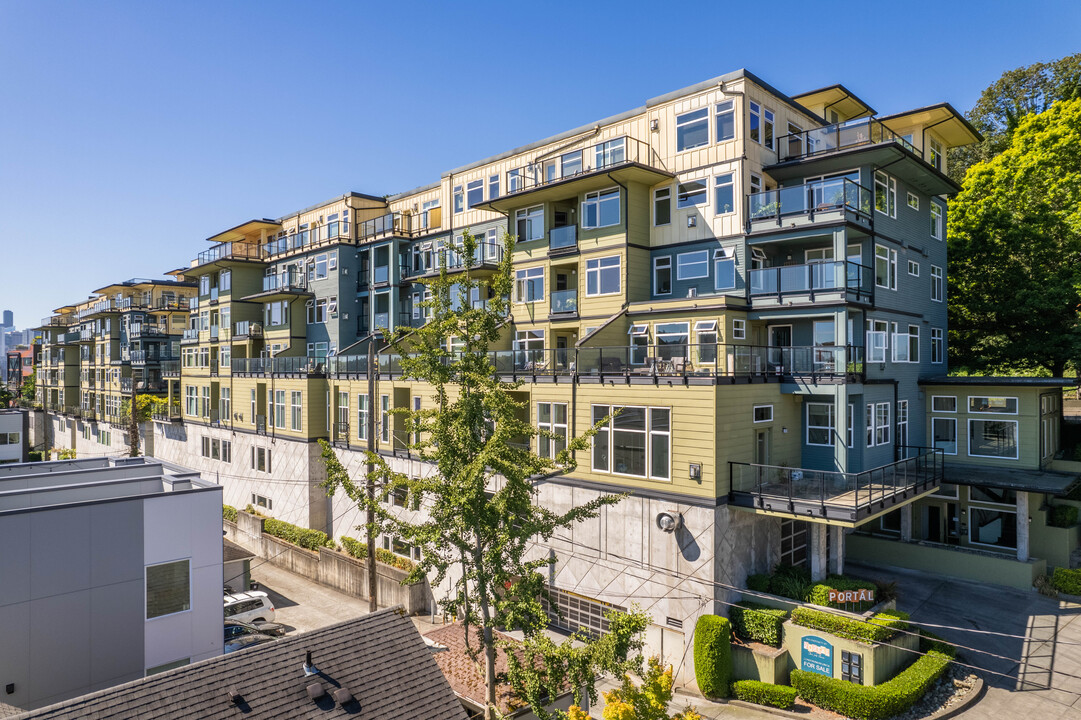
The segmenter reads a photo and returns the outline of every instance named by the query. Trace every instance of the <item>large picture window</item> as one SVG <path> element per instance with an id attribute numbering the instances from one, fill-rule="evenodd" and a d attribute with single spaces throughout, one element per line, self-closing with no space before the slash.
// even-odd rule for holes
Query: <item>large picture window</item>
<path id="1" fill-rule="evenodd" d="M 1010 414 L 1015 416 L 1018 412 L 1018 398 L 1008 397 L 969 396 L 968 400 L 969 404 L 969 412 L 976 413 Z"/>
<path id="2" fill-rule="evenodd" d="M 708 108 L 703 108 L 676 116 L 677 152 L 707 145 L 709 143 Z"/>
<path id="3" fill-rule="evenodd" d="M 586 265 L 586 296 L 594 296 L 620 293 L 621 285 L 621 260 L 619 255 L 587 260 Z"/>
<path id="4" fill-rule="evenodd" d="M 681 323 L 659 323 L 655 325 L 655 334 L 657 346 L 657 352 L 660 359 L 669 360 L 676 358 L 687 358 L 689 335 L 689 323 L 683 322 Z"/>
<path id="5" fill-rule="evenodd" d="M 593 423 L 601 422 L 607 415 L 615 415 L 594 437 L 592 467 L 594 471 L 637 477 L 670 480 L 670 412 L 669 408 L 593 405 L 592 410 Z"/>
<path id="6" fill-rule="evenodd" d="M 969 539 L 971 543 L 1008 549 L 1015 549 L 1017 545 L 1017 516 L 1015 512 L 1002 511 L 969 507 Z"/>
<path id="7" fill-rule="evenodd" d="M 709 251 L 706 250 L 683 253 L 677 256 L 677 279 L 681 281 L 686 280 L 704 278 L 708 277 L 709 271 Z"/>
<path id="8" fill-rule="evenodd" d="M 538 456 L 555 459 L 561 451 L 566 448 L 567 428 L 567 405 L 563 403 L 537 403 L 537 429 L 551 433 L 557 437 L 549 437 L 542 434 L 538 436 Z"/>
<path id="9" fill-rule="evenodd" d="M 706 180 L 702 179 L 697 179 L 678 184 L 677 189 L 677 208 L 684 209 L 704 204 L 708 201 L 707 194 L 707 187 Z"/>
<path id="10" fill-rule="evenodd" d="M 981 420 L 969 419 L 969 436 L 968 455 L 976 457 L 988 457 L 1010 459 L 1018 459 L 1018 446 L 1017 442 L 1018 422 L 1011 420 Z"/>
<path id="11" fill-rule="evenodd" d="M 620 221 L 620 193 L 618 188 L 612 188 L 600 191 L 587 193 L 582 204 L 581 216 L 583 228 L 597 228 L 618 225 Z"/>
<path id="12" fill-rule="evenodd" d="M 955 418 L 942 418 L 934 417 L 932 422 L 933 448 L 940 449 L 947 455 L 957 455 L 957 427 Z"/>
<path id="13" fill-rule="evenodd" d="M 522 303 L 536 302 L 544 299 L 544 267 L 516 270 L 515 295 L 515 302 Z"/>
<path id="14" fill-rule="evenodd" d="M 190 575 L 190 560 L 186 559 L 146 567 L 146 620 L 162 616 L 190 610 L 191 606 Z"/>

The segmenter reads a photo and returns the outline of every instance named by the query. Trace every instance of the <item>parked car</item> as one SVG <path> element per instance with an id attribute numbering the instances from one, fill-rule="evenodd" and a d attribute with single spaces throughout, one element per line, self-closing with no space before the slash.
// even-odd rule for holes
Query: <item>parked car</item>
<path id="1" fill-rule="evenodd" d="M 226 654 L 245 649 L 261 644 L 275 641 L 275 638 L 268 635 L 258 634 L 245 634 L 233 638 L 224 642 L 224 653 Z"/>
<path id="2" fill-rule="evenodd" d="M 224 618 L 228 620 L 236 620 L 244 622 L 267 621 L 273 622 L 275 615 L 275 609 L 266 592 L 260 591 L 252 591 L 224 596 Z"/>
<path id="3" fill-rule="evenodd" d="M 285 626 L 274 622 L 266 622 L 248 623 L 229 619 L 224 621 L 224 640 L 228 641 L 233 638 L 245 635 L 254 635 L 259 634 L 273 636 L 277 637 L 285 634 L 286 630 Z"/>

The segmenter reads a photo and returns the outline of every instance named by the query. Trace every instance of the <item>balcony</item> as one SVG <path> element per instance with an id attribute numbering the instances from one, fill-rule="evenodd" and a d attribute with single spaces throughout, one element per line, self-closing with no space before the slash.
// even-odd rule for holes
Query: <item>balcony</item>
<path id="1" fill-rule="evenodd" d="M 326 365 L 327 359 L 323 357 L 299 357 L 246 358 L 233 358 L 230 363 L 233 375 L 246 376 L 282 375 L 323 377 L 326 373 Z"/>
<path id="2" fill-rule="evenodd" d="M 209 330 L 209 339 L 212 341 L 218 341 L 220 333 L 220 325 L 210 325 Z"/>
<path id="3" fill-rule="evenodd" d="M 556 290 L 550 293 L 550 315 L 578 316 L 578 291 L 574 289 Z"/>
<path id="4" fill-rule="evenodd" d="M 366 376 L 368 367 L 368 355 L 345 355 L 341 356 L 327 357 L 327 373 L 335 377 L 352 376 Z"/>
<path id="5" fill-rule="evenodd" d="M 166 329 L 157 325 L 139 323 L 135 323 L 130 326 L 128 333 L 129 340 L 134 340 L 142 338 L 163 338 L 169 336 Z"/>
<path id="6" fill-rule="evenodd" d="M 263 292 L 282 291 L 306 291 L 308 286 L 304 273 L 289 271 L 263 277 L 262 288 Z"/>
<path id="7" fill-rule="evenodd" d="M 748 291 L 752 307 L 757 308 L 788 306 L 792 304 L 810 304 L 843 301 L 873 303 L 874 297 L 873 274 L 871 268 L 851 261 L 831 261 L 825 262 L 754 269 L 749 272 Z"/>
<path id="8" fill-rule="evenodd" d="M 190 328 L 183 331 L 181 339 L 181 344 L 193 344 L 199 342 L 199 331 L 195 328 Z"/>
<path id="9" fill-rule="evenodd" d="M 844 177 L 751 194 L 748 198 L 748 233 L 774 231 L 778 229 L 801 228 L 818 224 L 847 220 L 869 230 L 873 224 L 873 197 L 871 192 L 857 183 Z"/>
<path id="10" fill-rule="evenodd" d="M 564 254 L 570 254 L 577 251 L 577 225 L 568 225 L 566 226 L 556 227 L 549 230 L 549 255 Z"/>
<path id="11" fill-rule="evenodd" d="M 369 220 L 363 221 L 360 225 L 360 238 L 365 241 L 388 236 L 410 237 L 412 228 L 411 215 L 393 212 Z"/>
<path id="12" fill-rule="evenodd" d="M 233 337 L 236 339 L 259 338 L 263 337 L 263 326 L 260 322 L 250 321 L 239 321 L 234 324 Z"/>
<path id="13" fill-rule="evenodd" d="M 79 342 L 93 342 L 96 338 L 96 333 L 91 329 L 84 329 L 79 332 Z"/>
<path id="14" fill-rule="evenodd" d="M 162 360 L 160 366 L 160 372 L 163 377 L 180 377 L 181 373 L 180 360 L 171 359 L 173 360 Z"/>
<path id="15" fill-rule="evenodd" d="M 152 419 L 164 422 L 179 422 L 182 418 L 180 402 L 175 401 L 167 403 L 166 407 L 152 412 Z"/>
<path id="16" fill-rule="evenodd" d="M 647 143 L 630 136 L 623 136 L 564 152 L 558 157 L 550 157 L 506 172 L 502 196 L 474 206 L 487 210 L 505 212 L 528 203 L 536 203 L 560 200 L 585 192 L 606 188 L 618 183 L 636 182 L 651 186 L 675 176 L 662 167 L 657 153 Z"/>
<path id="17" fill-rule="evenodd" d="M 160 379 L 151 379 L 147 380 L 138 380 L 134 382 L 135 392 L 145 392 L 155 393 L 167 391 L 167 383 Z"/>
<path id="18" fill-rule="evenodd" d="M 897 448 L 905 458 L 884 466 L 857 473 L 848 473 L 736 462 L 730 462 L 730 502 L 734 505 L 773 515 L 800 517 L 817 517 L 840 524 L 854 526 L 872 515 L 909 502 L 917 496 L 937 488 L 943 480 L 944 456 L 942 450 L 926 448 Z"/>
<path id="19" fill-rule="evenodd" d="M 62 314 L 43 318 L 42 320 L 41 327 L 66 327 L 73 323 L 75 320 L 74 316 L 70 314 Z"/>
<path id="20" fill-rule="evenodd" d="M 349 443 L 349 421 L 338 421 L 333 424 L 333 435 L 332 442 L 336 444 L 343 444 L 348 447 Z"/>
<path id="21" fill-rule="evenodd" d="M 117 305 L 112 298 L 101 298 L 88 307 L 78 311 L 77 316 L 80 321 L 103 313 L 112 312 L 117 309 Z"/>
<path id="22" fill-rule="evenodd" d="M 165 310 L 186 311 L 190 309 L 190 302 L 188 297 L 159 296 L 153 306 L 155 310 Z"/>
<path id="23" fill-rule="evenodd" d="M 854 148 L 884 143 L 894 143 L 915 154 L 920 155 L 919 151 L 907 140 L 872 117 L 845 123 L 839 123 L 783 136 L 778 139 L 778 158 L 779 162 L 804 158 Z"/>
<path id="24" fill-rule="evenodd" d="M 481 271 L 494 270 L 503 259 L 504 247 L 502 243 L 496 242 L 478 241 L 471 256 L 464 252 L 464 248 L 442 248 L 432 251 L 432 267 L 418 269 L 413 274 L 417 276 L 433 276 L 438 274 L 443 270 L 450 272 L 456 272 L 468 269 L 475 271 Z"/>
<path id="25" fill-rule="evenodd" d="M 258 245 L 236 242 L 225 242 L 213 246 L 208 250 L 199 253 L 192 267 L 197 267 L 222 260 L 259 260 L 263 258 L 262 250 Z"/>
<path id="26" fill-rule="evenodd" d="M 131 377 L 120 377 L 120 389 L 122 393 L 131 394 L 133 387 L 133 381 Z"/>
<path id="27" fill-rule="evenodd" d="M 76 343 L 80 340 L 82 332 L 77 331 L 65 333 L 61 336 L 60 344 L 72 344 Z"/>

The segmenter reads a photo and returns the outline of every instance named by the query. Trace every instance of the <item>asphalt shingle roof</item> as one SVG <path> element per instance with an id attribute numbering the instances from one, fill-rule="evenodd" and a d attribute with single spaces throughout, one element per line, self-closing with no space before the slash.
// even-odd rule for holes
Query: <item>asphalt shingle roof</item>
<path id="1" fill-rule="evenodd" d="M 265 718 L 326 719 L 350 717 L 360 720 L 401 720 L 409 717 L 430 720 L 466 720 L 466 713 L 412 622 L 398 613 L 401 608 L 391 608 L 339 624 L 207 660 L 45 707 L 16 717 L 82 720 L 128 719 L 153 720 Z M 348 689 L 356 701 L 343 705 L 333 699 L 333 692 L 341 686 Z M 321 682 L 327 693 L 318 701 L 310 700 L 306 688 L 314 682 Z M 306 678 L 303 671 L 306 652 L 310 650 L 318 674 Z M 234 705 L 229 690 L 234 687 L 243 699 Z"/>

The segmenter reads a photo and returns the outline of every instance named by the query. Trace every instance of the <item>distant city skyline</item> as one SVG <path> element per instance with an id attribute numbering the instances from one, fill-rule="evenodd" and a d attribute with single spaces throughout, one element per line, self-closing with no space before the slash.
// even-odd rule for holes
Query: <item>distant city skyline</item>
<path id="1" fill-rule="evenodd" d="M 1037 1 L 1020 14 L 1013 3 L 915 3 L 897 25 L 863 3 L 835 4 L 827 14 L 795 14 L 810 7 L 804 2 L 770 6 L 706 5 L 689 18 L 639 1 L 614 8 L 556 2 L 540 16 L 531 6 L 488 3 L 422 6 L 330 2 L 316 7 L 282 2 L 74 4 L 43 0 L 0 4 L 0 96 L 13 111 L 0 116 L 0 131 L 6 139 L 0 170 L 0 241 L 7 271 L 0 289 L 0 307 L 10 308 L 23 326 L 34 326 L 57 307 L 84 299 L 97 287 L 131 277 L 156 277 L 190 262 L 209 236 L 253 217 L 276 217 L 352 190 L 382 196 L 439 180 L 441 172 L 640 105 L 649 97 L 745 67 L 789 95 L 840 82 L 884 114 L 947 100 L 964 113 L 1003 71 L 1077 52 L 1081 4 Z M 872 51 L 858 56 L 842 50 L 870 43 Z"/>

